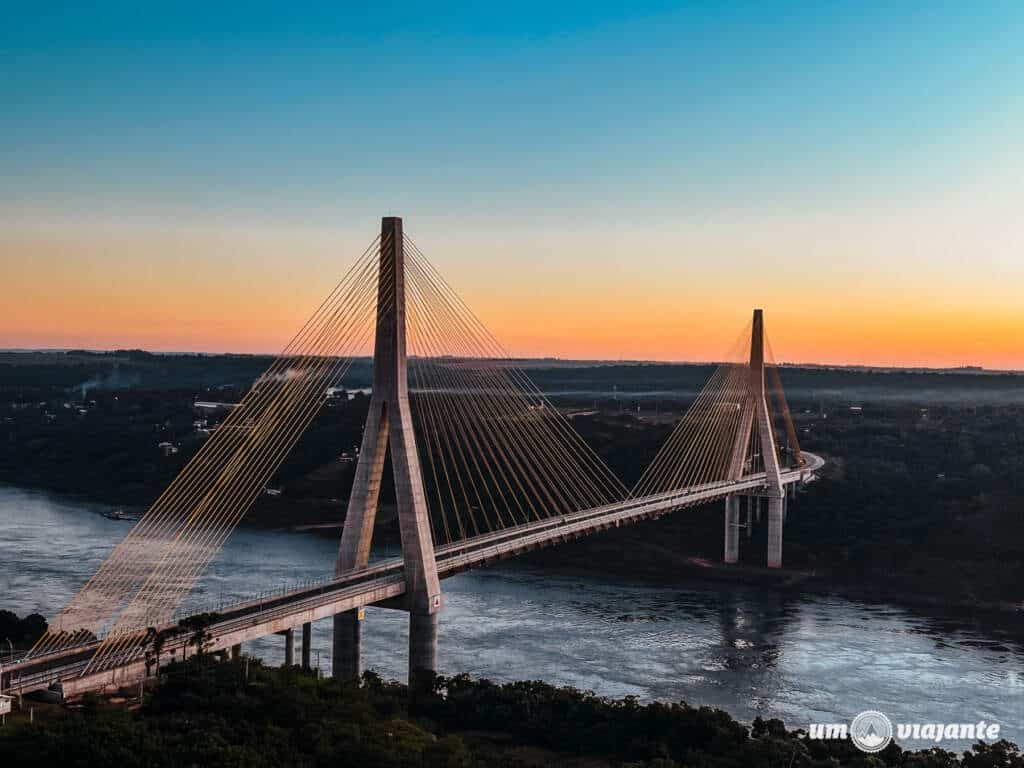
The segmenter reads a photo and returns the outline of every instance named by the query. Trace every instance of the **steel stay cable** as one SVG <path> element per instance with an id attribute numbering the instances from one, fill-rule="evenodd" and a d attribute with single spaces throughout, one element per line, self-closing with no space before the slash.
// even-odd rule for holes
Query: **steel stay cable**
<path id="1" fill-rule="evenodd" d="M 730 370 L 723 384 L 715 390 L 712 397 L 700 412 L 696 412 L 684 440 L 679 459 L 668 468 L 667 488 L 689 487 L 702 475 L 703 465 L 708 445 L 713 442 L 715 430 L 722 412 L 721 405 L 734 373 Z"/>
<path id="2" fill-rule="evenodd" d="M 141 521 L 136 527 L 126 538 L 121 544 L 131 544 L 135 539 L 139 538 L 140 532 L 144 533 L 148 533 L 152 536 L 152 531 L 147 531 L 147 523 L 151 523 L 153 520 L 153 516 L 149 514 L 148 519 Z M 88 588 L 98 586 L 96 581 L 100 581 L 100 585 L 109 587 L 109 584 L 104 584 L 101 579 L 104 574 L 104 568 L 101 567 L 100 571 L 90 581 L 82 591 L 84 591 Z M 198 456 L 200 461 L 205 460 L 211 458 L 207 455 L 210 451 L 201 451 Z M 119 550 L 116 549 L 112 555 L 116 555 L 119 551 L 124 552 L 126 547 L 122 546 Z M 204 446 L 204 448 L 211 445 L 209 440 Z M 166 491 L 163 497 L 167 501 L 167 496 Z M 109 565 L 107 571 L 109 574 Z M 74 607 L 73 605 L 69 605 L 69 607 Z M 236 413 L 238 410 L 236 408 Z M 131 534 L 135 534 L 134 536 Z M 108 562 L 109 564 L 109 557 Z"/>
<path id="3" fill-rule="evenodd" d="M 447 543 L 452 543 L 449 517 L 446 513 L 443 498 L 444 489 L 436 470 L 436 463 L 434 458 L 435 444 L 439 442 L 438 428 L 434 426 L 433 408 L 426 402 L 426 396 L 421 396 L 425 413 L 421 418 L 421 428 L 427 433 L 423 438 L 434 481 L 433 487 L 436 498 L 437 507 L 445 532 Z M 442 469 L 446 477 L 446 483 L 449 493 L 453 493 L 450 481 L 447 481 L 447 467 L 443 465 Z M 460 517 L 455 518 L 463 537 L 465 536 Z M 443 455 L 442 450 L 438 444 L 437 451 L 439 455 Z M 413 405 L 417 400 L 411 398 L 410 401 Z M 413 373 L 414 377 L 418 379 L 419 373 Z M 424 418 L 429 423 L 424 425 Z M 413 408 L 414 412 L 420 410 Z M 453 498 L 453 508 L 455 503 Z"/>
<path id="4" fill-rule="evenodd" d="M 679 453 L 687 441 L 687 430 L 693 426 L 695 416 L 700 413 L 707 396 L 714 396 L 715 391 L 723 385 L 725 378 L 736 364 L 732 363 L 724 363 L 717 367 L 697 397 L 680 420 L 673 432 L 663 445 L 632 491 L 631 497 L 644 495 L 647 488 L 660 487 L 665 480 L 670 469 L 678 465 Z M 727 356 L 727 360 L 737 356 L 737 347 L 742 348 L 745 336 L 749 337 L 749 324 L 734 344 Z"/>
<path id="5" fill-rule="evenodd" d="M 177 510 L 167 505 L 175 503 L 176 495 L 188 492 L 188 487 L 181 484 L 181 479 L 196 481 L 197 467 L 201 476 L 204 463 L 208 465 L 214 461 L 218 449 L 231 449 L 233 443 L 228 439 L 214 440 L 218 434 L 226 438 L 231 436 L 228 431 L 219 428 L 151 507 L 149 512 L 144 517 L 115 549 L 100 568 L 65 608 L 59 618 L 80 613 L 83 601 L 88 602 L 90 591 L 99 588 L 109 589 L 118 571 L 110 567 L 124 565 L 118 559 L 144 535 L 152 535 L 166 519 L 163 515 L 172 515 Z M 363 257 L 360 258 L 340 281 L 314 314 L 286 347 L 284 353 L 278 357 L 261 378 L 290 363 L 291 358 L 288 354 L 312 327 L 325 306 L 330 306 L 331 301 L 338 296 L 348 278 L 357 268 Z M 245 415 L 244 408 L 240 407 L 233 410 L 221 425 L 229 427 L 241 420 Z M 35 652 L 49 651 L 51 646 L 59 643 L 49 642 L 45 639 L 36 645 Z M 372 250 L 372 244 L 363 255 Z M 129 560 L 128 566 L 135 564 Z M 248 404 L 253 404 L 250 397 Z M 245 400 L 240 406 L 247 404 Z"/>
<path id="6" fill-rule="evenodd" d="M 741 381 L 746 375 L 742 367 L 736 366 L 720 392 L 720 396 L 710 411 L 711 416 L 707 424 L 706 433 L 700 441 L 694 445 L 691 455 L 695 457 L 695 463 L 690 466 L 690 475 L 686 478 L 687 485 L 706 481 L 709 476 L 713 477 L 716 458 L 722 454 L 721 444 L 729 438 L 728 434 L 723 435 L 723 421 L 727 427 L 732 421 L 732 414 L 742 410 L 742 400 L 739 404 L 736 412 L 722 406 L 733 404 L 733 388 L 732 382 L 736 380 Z"/>
<path id="7" fill-rule="evenodd" d="M 472 441 L 468 452 L 471 457 L 476 472 L 480 477 L 480 483 L 478 484 L 472 472 L 467 472 L 474 490 L 480 508 L 485 509 L 489 506 L 494 509 L 501 523 L 501 528 L 507 527 L 500 508 L 494 498 L 494 492 L 498 492 L 504 503 L 511 519 L 515 519 L 505 494 L 500 494 L 500 486 L 490 467 L 474 433 L 476 426 L 471 424 L 464 431 Z M 493 490 L 479 466 L 482 459 L 494 486 Z M 482 485 L 490 503 L 485 502 L 477 487 Z M 460 429 L 449 427 L 450 435 L 460 435 Z M 461 415 L 461 410 L 457 411 Z"/>
<path id="8" fill-rule="evenodd" d="M 558 434 L 551 431 L 550 424 L 542 419 L 536 420 L 528 418 L 532 415 L 533 406 L 526 405 L 527 418 L 522 420 L 537 438 L 550 460 L 554 449 L 554 456 L 560 459 L 564 457 L 566 448 L 572 453 L 572 446 L 565 446 L 563 442 L 560 450 L 551 448 L 551 440 L 557 440 Z M 530 402 L 524 398 L 524 393 L 514 386 L 514 382 L 507 376 L 501 376 L 499 371 L 488 365 L 484 370 L 484 375 L 489 376 L 492 381 L 500 384 L 499 390 L 511 394 L 516 401 Z M 555 461 L 556 467 L 563 475 L 562 480 L 566 482 L 569 488 L 575 487 L 577 494 L 580 490 L 580 482 L 574 478 L 576 473 L 566 468 L 570 466 Z M 556 412 L 546 400 L 540 399 L 536 408 L 545 412 Z M 461 317 L 455 321 L 466 327 Z M 478 338 L 475 343 L 479 348 L 482 344 Z M 571 467 L 571 469 L 578 471 L 579 467 Z M 568 506 L 577 506 L 576 503 Z M 547 468 L 543 463 L 542 467 Z"/>
<path id="9" fill-rule="evenodd" d="M 473 489 L 473 494 L 476 499 L 477 505 L 483 511 L 485 518 L 488 506 L 493 507 L 499 519 L 502 523 L 500 527 L 506 527 L 500 508 L 495 501 L 493 493 L 485 479 L 479 465 L 479 459 L 477 455 L 480 447 L 467 445 L 464 453 L 469 456 L 481 480 L 479 484 L 482 485 L 489 501 L 489 505 L 484 501 L 473 473 L 467 469 L 466 474 Z M 449 424 L 449 434 L 444 436 L 450 437 L 461 433 L 468 433 L 470 429 L 460 430 Z M 494 528 L 493 524 L 487 519 L 488 526 Z M 470 506 L 470 513 L 472 516 L 472 505 L 467 501 Z M 455 413 L 461 415 L 461 409 Z M 507 508 L 508 502 L 503 498 Z M 475 437 L 471 436 L 475 443 Z"/>
<path id="10" fill-rule="evenodd" d="M 632 497 L 647 495 L 654 490 L 662 488 L 665 480 L 665 473 L 678 466 L 680 451 L 684 450 L 697 417 L 702 411 L 705 400 L 712 397 L 721 380 L 728 375 L 727 366 L 719 366 L 678 423 L 669 437 L 663 444 L 639 480 L 632 493 Z"/>
<path id="11" fill-rule="evenodd" d="M 321 365 L 331 365 L 329 361 L 331 358 L 327 357 L 321 358 Z M 347 369 L 348 362 L 346 361 L 346 371 Z M 269 422 L 275 424 L 277 422 Z M 313 369 L 314 373 L 316 369 Z M 294 388 L 292 391 L 294 392 Z M 251 441 L 250 444 L 251 446 Z"/>
<path id="12" fill-rule="evenodd" d="M 502 404 L 492 396 L 479 399 L 480 407 L 490 409 L 492 414 L 497 414 L 495 421 L 500 427 L 508 421 L 510 416 L 513 421 L 517 418 L 517 411 L 507 407 L 503 413 L 495 409 Z M 510 435 L 509 443 L 515 446 L 517 450 L 511 455 L 515 456 L 517 452 L 526 457 L 525 461 L 528 468 L 532 468 L 533 462 L 530 461 L 530 451 L 522 446 L 520 442 L 515 441 L 517 437 L 522 438 L 509 427 L 504 430 L 506 434 Z M 451 388 L 456 391 L 464 387 L 467 381 L 464 366 L 456 367 L 446 366 L 445 369 L 452 375 L 459 376 L 463 383 L 462 387 L 456 385 Z M 558 504 L 550 494 L 546 493 L 550 501 L 558 509 Z M 542 483 L 540 477 L 535 475 L 536 483 Z M 559 495 L 563 505 L 568 503 Z M 546 509 L 548 516 L 550 516 L 550 510 Z M 547 489 L 541 484 L 542 491 Z M 469 380 L 470 389 L 473 383 Z M 460 346 L 460 352 L 465 347 Z"/>
<path id="13" fill-rule="evenodd" d="M 438 440 L 442 436 L 446 438 L 444 443 L 452 453 L 451 444 L 455 445 L 462 460 L 457 462 L 453 455 L 453 467 L 474 529 L 479 536 L 480 527 L 473 513 L 474 507 L 483 510 L 488 529 L 494 529 L 486 510 L 488 506 L 483 499 L 473 472 L 469 471 L 469 464 L 464 457 L 469 456 L 473 466 L 480 472 L 477 456 L 468 443 L 464 446 L 457 438 L 459 430 L 452 425 L 452 415 L 448 409 L 448 403 L 440 392 L 441 388 L 434 384 L 434 392 L 424 392 L 423 397 L 432 404 L 435 399 L 439 401 L 437 405 L 438 425 L 440 429 Z M 467 477 L 477 503 L 476 506 L 471 502 L 462 475 Z M 456 499 L 452 493 L 452 510 L 461 522 L 461 517 Z M 485 489 L 493 504 L 493 497 L 485 484 Z M 464 539 L 466 530 L 460 527 Z M 441 366 L 434 365 L 435 370 Z M 495 512 L 500 515 L 500 509 Z"/>
<path id="14" fill-rule="evenodd" d="M 455 497 L 455 489 L 450 476 L 455 475 L 461 492 L 468 508 L 472 507 L 465 487 L 457 470 L 458 462 L 449 442 L 441 440 L 445 433 L 441 423 L 442 417 L 433 400 L 431 393 L 427 392 L 424 383 L 426 375 L 422 365 L 411 365 L 410 370 L 423 391 L 412 401 L 421 403 L 429 421 L 429 426 L 424 425 L 421 419 L 421 425 L 430 431 L 430 439 L 427 443 L 429 456 L 436 444 L 445 478 L 445 482 L 451 498 L 455 520 L 462 538 L 466 538 L 466 530 Z M 438 509 L 447 530 L 449 514 L 444 505 L 442 489 L 438 481 L 437 486 Z M 452 471 L 448 471 L 448 461 L 446 454 L 451 457 Z"/>
<path id="15" fill-rule="evenodd" d="M 529 393 L 553 412 L 553 422 L 567 438 L 574 452 L 581 452 L 585 460 L 596 473 L 595 477 L 612 489 L 610 498 L 625 498 L 628 492 L 619 479 L 579 435 L 571 425 L 551 404 L 531 379 L 520 369 L 511 363 L 512 358 L 486 327 L 438 272 L 412 241 L 406 238 L 414 256 L 412 260 L 415 266 L 427 275 L 427 279 L 438 285 L 445 300 L 453 303 L 462 309 L 462 313 L 468 322 L 475 326 L 493 350 L 488 356 L 509 361 L 507 368 L 508 373 L 514 380 L 518 379 L 524 393 Z"/>
<path id="16" fill-rule="evenodd" d="M 201 568 L 205 568 L 205 563 L 201 563 L 200 566 Z M 212 554 L 217 550 L 215 549 L 209 553 L 212 557 Z M 166 600 L 168 596 L 165 594 L 163 596 Z M 247 502 L 246 506 L 252 502 L 250 501 L 251 502 Z M 256 490 L 258 494 L 258 486 Z M 122 622 L 122 627 L 124 624 L 124 622 Z M 207 561 L 208 563 L 208 559 L 207 557 Z"/>
<path id="17" fill-rule="evenodd" d="M 508 442 L 502 436 L 488 433 L 486 426 L 489 419 L 481 402 L 485 397 L 493 407 L 496 403 L 486 389 L 480 389 L 479 372 L 474 370 L 478 378 L 474 380 L 468 380 L 469 369 L 461 362 L 467 359 L 460 356 L 452 366 L 446 359 L 436 364 L 439 379 L 445 380 L 440 389 L 444 392 L 461 392 L 469 408 L 479 415 L 480 419 L 469 419 L 467 413 L 454 401 L 454 395 L 445 395 L 444 399 L 449 413 L 455 421 L 461 422 L 461 429 L 453 425 L 450 432 L 455 440 L 467 434 L 471 441 L 467 446 L 467 452 L 473 457 L 481 480 L 485 479 L 479 468 L 477 456 L 484 461 L 496 490 L 500 492 L 500 485 L 496 480 L 487 455 L 491 448 L 487 443 L 508 446 Z M 503 481 L 513 499 L 522 512 L 520 501 L 505 476 Z M 514 521 L 506 494 L 501 493 L 506 508 Z M 431 351 L 435 356 L 442 357 L 438 348 Z M 499 471 L 505 474 L 501 463 L 496 461 Z M 500 509 L 495 504 L 495 512 L 501 517 Z M 504 414 L 497 418 L 504 420 L 508 416 Z M 435 343 L 445 344 L 436 340 L 436 336 L 432 336 Z M 488 521 L 488 526 L 493 529 L 494 525 Z M 502 528 L 507 527 L 502 519 Z M 482 504 L 481 509 L 486 510 L 486 506 Z M 482 451 L 480 443 L 485 444 Z M 459 352 L 463 351 L 460 343 Z"/>
<path id="18" fill-rule="evenodd" d="M 764 338 L 771 364 L 765 367 L 770 369 L 774 384 L 774 390 L 783 414 L 785 428 L 792 446 L 793 456 L 799 466 L 801 462 L 801 453 L 798 438 L 792 416 L 782 383 L 779 368 L 775 358 L 769 338 L 765 329 Z"/>
<path id="19" fill-rule="evenodd" d="M 495 423 L 501 427 L 504 423 L 504 416 L 493 408 L 493 403 L 483 399 L 471 399 L 468 404 L 480 417 L 476 425 L 487 434 L 488 419 L 497 416 Z M 512 442 L 502 437 L 495 441 L 496 433 L 491 433 L 491 443 L 506 455 L 506 461 L 496 463 L 500 471 L 505 474 L 504 465 L 519 465 L 519 453 L 515 450 L 519 446 L 513 446 Z M 465 388 L 465 372 L 448 366 L 438 366 L 438 376 L 446 379 L 445 385 L 454 392 Z M 541 495 L 536 493 L 536 488 L 526 473 L 522 478 L 528 482 L 534 490 L 534 496 L 525 495 L 525 489 L 521 486 L 519 474 L 513 473 L 513 477 L 534 513 L 535 519 L 540 519 L 533 504 L 533 500 L 541 501 Z M 412 282 L 417 300 L 424 300 L 420 293 L 421 287 L 415 279 Z M 432 314 L 424 313 L 429 318 L 426 330 L 428 335 L 433 338 Z M 546 517 L 551 513 L 545 508 Z M 460 412 L 456 406 L 455 411 Z"/>
<path id="20" fill-rule="evenodd" d="M 322 356 L 318 355 L 316 365 L 305 371 L 299 382 L 300 387 L 290 386 L 281 391 L 285 402 L 295 398 L 296 393 L 304 389 L 314 393 L 314 398 L 319 395 L 314 389 L 317 384 L 316 377 L 325 370 L 336 370 L 341 367 L 347 368 L 351 361 L 338 360 L 329 356 Z M 288 420 L 283 420 L 278 413 L 271 413 L 269 418 L 265 421 L 263 426 L 257 425 L 257 429 L 252 433 L 259 435 L 261 427 L 265 431 L 270 428 L 276 429 L 279 424 L 288 424 Z M 255 457 L 270 455 L 270 451 L 275 447 L 274 443 L 265 443 L 259 446 L 263 453 L 257 453 Z M 220 493 L 238 486 L 226 486 L 222 483 L 213 490 Z M 302 412 L 295 412 L 291 413 L 295 420 L 301 418 Z M 254 450 L 254 445 L 251 439 L 246 447 L 250 451 Z M 336 346 L 338 336 L 335 333 L 335 342 L 330 346 Z M 207 503 L 211 502 L 211 497 L 207 497 Z"/>
<path id="21" fill-rule="evenodd" d="M 725 410 L 722 406 L 730 396 L 733 382 L 737 377 L 736 366 L 724 366 L 725 376 L 710 390 L 708 399 L 692 409 L 693 413 L 682 433 L 681 444 L 674 459 L 666 464 L 667 473 L 661 481 L 664 488 L 690 487 L 703 478 L 704 468 L 703 458 L 707 456 L 708 446 L 716 444 L 716 433 Z"/>
<path id="22" fill-rule="evenodd" d="M 160 618 L 163 619 L 173 611 L 193 582 L 195 577 L 205 568 L 212 556 L 216 553 L 234 526 L 232 526 L 220 536 L 220 540 L 205 544 L 206 557 L 192 564 L 192 573 L 177 576 L 178 582 L 186 585 L 171 593 L 165 590 L 156 594 L 161 600 L 161 604 L 156 606 L 144 605 L 143 621 L 136 625 L 130 624 L 131 615 L 122 619 L 117 631 L 109 637 L 120 636 L 124 638 L 119 645 L 110 649 L 106 656 L 112 656 L 134 637 L 139 640 L 137 630 L 154 623 L 151 619 L 155 611 L 160 611 Z M 254 500 L 265 480 L 265 476 L 260 478 L 263 482 L 255 483 L 244 500 L 242 507 L 236 511 L 235 524 Z M 104 658 L 97 658 L 96 663 L 102 662 Z"/>
<path id="23" fill-rule="evenodd" d="M 508 479 L 503 475 L 502 480 L 506 485 L 508 493 L 501 492 L 501 484 L 498 480 L 492 466 L 492 460 L 501 468 L 492 452 L 492 446 L 487 443 L 485 438 L 481 439 L 477 433 L 480 427 L 474 420 L 468 419 L 463 414 L 459 418 L 463 427 L 463 431 L 470 436 L 473 441 L 470 452 L 477 468 L 482 461 L 492 481 L 488 483 L 481 473 L 481 483 L 500 517 L 500 509 L 494 499 L 495 491 L 502 500 L 511 519 L 515 522 L 515 517 L 508 500 L 510 495 L 519 508 L 524 520 L 529 519 L 522 507 L 520 499 L 508 483 Z M 459 429 L 449 428 L 448 432 L 456 435 L 460 433 Z M 457 410 L 456 414 L 461 414 L 461 410 Z M 481 498 L 481 507 L 485 506 Z"/>
<path id="24" fill-rule="evenodd" d="M 771 374 L 774 381 L 774 385 L 772 390 L 776 397 L 779 407 L 782 412 L 784 425 L 794 458 L 798 465 L 801 463 L 801 452 L 798 438 L 786 396 L 782 387 L 781 378 L 777 366 L 771 366 Z"/>
<path id="25" fill-rule="evenodd" d="M 420 438 L 419 451 L 427 455 L 433 481 L 432 489 L 437 498 L 437 505 L 439 509 L 447 543 L 452 542 L 449 522 L 444 512 L 441 496 L 443 492 L 437 472 L 433 452 L 433 443 L 436 438 L 435 432 L 430 425 L 424 425 L 424 419 L 430 420 L 430 413 L 424 416 L 419 413 L 419 408 L 414 406 L 416 400 L 414 396 L 415 385 L 409 382 L 409 402 L 415 429 Z M 425 494 L 431 528 L 432 540 L 437 548 L 438 542 L 437 527 L 434 522 L 434 515 L 430 513 L 430 499 L 426 492 L 427 488 L 425 483 Z M 412 330 L 416 325 L 418 320 L 412 307 L 407 306 L 407 314 L 409 325 L 407 332 Z M 416 367 L 410 358 L 407 369 L 412 379 L 418 380 L 419 376 Z M 411 347 L 415 344 L 414 337 L 411 341 L 407 336 L 407 345 Z M 418 422 L 419 430 L 415 426 Z"/>
<path id="26" fill-rule="evenodd" d="M 443 445 L 452 459 L 452 473 L 448 473 L 445 463 L 445 475 L 452 503 L 452 508 L 462 539 L 466 539 L 466 531 L 451 482 L 451 474 L 455 475 L 474 529 L 479 533 L 479 527 L 472 513 L 473 505 L 470 501 L 459 467 L 466 467 L 464 455 L 461 462 L 456 458 L 452 449 L 451 430 L 446 428 L 448 420 L 443 407 L 443 403 L 434 403 L 435 395 L 440 395 L 440 388 L 435 388 L 438 392 L 423 392 L 423 402 L 435 418 L 434 423 L 436 430 L 434 437 L 439 446 Z M 414 329 L 415 334 L 414 343 L 419 344 L 425 358 L 430 353 L 423 344 L 425 314 L 427 310 L 418 301 L 411 280 L 407 285 L 407 299 L 417 312 L 417 322 Z M 425 359 L 413 366 L 418 377 L 422 374 L 421 381 L 426 381 L 432 364 Z M 469 475 L 473 492 L 481 509 L 484 504 L 472 475 Z M 444 506 L 442 499 L 439 495 L 439 508 L 443 519 L 447 520 L 449 515 Z M 464 454 L 461 445 L 457 445 L 460 455 Z M 442 437 L 448 438 L 442 442 Z"/>
<path id="27" fill-rule="evenodd" d="M 521 499 L 524 499 L 533 512 L 534 519 L 540 519 L 532 501 L 541 499 L 535 488 L 533 495 L 527 494 L 521 484 L 521 480 L 518 474 L 513 474 L 513 479 L 519 488 L 518 495 L 509 480 L 505 467 L 516 463 L 516 458 L 509 443 L 502 434 L 491 432 L 485 427 L 490 417 L 486 412 L 490 409 L 477 400 L 470 398 L 467 405 L 477 414 L 478 419 L 468 419 L 459 408 L 449 405 L 449 411 L 459 415 L 466 432 L 475 437 L 480 436 L 487 452 L 491 457 L 512 497 L 523 514 Z M 457 378 L 459 374 L 448 366 L 437 365 L 438 379 L 444 379 L 444 388 L 456 391 L 462 388 Z M 432 315 L 424 313 L 428 319 L 424 331 L 426 340 L 437 346 L 435 326 Z M 414 300 L 421 303 L 425 300 L 421 293 L 419 284 L 414 280 Z M 495 450 L 504 455 L 506 460 L 502 461 L 493 455 Z M 437 355 L 436 346 L 431 346 L 432 354 Z M 529 476 L 521 479 L 529 480 Z M 460 434 L 455 429 L 454 434 Z"/>
<path id="28" fill-rule="evenodd" d="M 657 456 L 648 469 L 647 478 L 639 491 L 642 496 L 651 489 L 663 489 L 668 487 L 694 439 L 693 436 L 699 428 L 700 423 L 704 416 L 708 401 L 714 402 L 718 396 L 718 391 L 724 381 L 728 379 L 729 371 L 728 366 L 721 366 L 716 371 L 696 400 L 690 406 L 674 432 L 671 442 L 666 442 L 665 451 Z"/>
<path id="29" fill-rule="evenodd" d="M 294 367 L 296 363 L 294 357 L 289 359 L 289 366 Z M 280 388 L 277 388 L 277 392 L 274 397 L 280 396 Z M 232 446 L 232 450 L 237 449 L 237 446 Z M 242 438 L 244 440 L 244 434 Z M 266 413 L 266 411 L 263 412 Z"/>
<path id="30" fill-rule="evenodd" d="M 100 587 L 104 588 L 104 597 L 109 593 L 111 586 L 117 585 L 103 584 L 97 585 L 95 578 L 92 584 L 71 603 L 61 614 L 64 619 L 71 615 L 77 616 L 82 613 L 88 614 L 88 621 L 96 622 L 99 618 L 99 614 L 95 611 L 88 611 L 95 596 L 93 593 L 96 588 Z M 136 532 L 136 536 L 128 538 L 128 543 L 134 544 L 139 538 Z M 45 643 L 41 646 L 37 646 L 37 650 L 49 650 L 43 647 L 55 643 Z M 109 565 L 105 573 L 110 574 Z M 133 574 L 129 571 L 128 578 Z M 76 638 L 72 636 L 72 643 Z M 120 549 L 123 553 L 125 547 Z M 142 540 L 148 541 L 149 537 Z"/>

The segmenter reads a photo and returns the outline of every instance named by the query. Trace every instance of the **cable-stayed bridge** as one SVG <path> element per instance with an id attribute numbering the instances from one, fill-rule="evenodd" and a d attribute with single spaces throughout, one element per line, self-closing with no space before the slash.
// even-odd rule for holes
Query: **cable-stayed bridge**
<path id="1" fill-rule="evenodd" d="M 216 615 L 191 618 L 211 650 L 239 653 L 240 643 L 273 633 L 285 634 L 287 663 L 295 662 L 295 628 L 302 626 L 301 664 L 308 669 L 311 621 L 334 617 L 334 676 L 349 678 L 359 675 L 362 606 L 381 605 L 410 613 L 409 674 L 413 687 L 436 670 L 438 617 L 444 605 L 440 579 L 501 558 L 724 499 L 724 561 L 737 562 L 741 529 L 749 532 L 767 506 L 768 567 L 780 567 L 787 496 L 823 466 L 820 457 L 801 451 L 759 309 L 728 360 L 718 367 L 633 489 L 629 490 L 536 387 L 402 230 L 401 218 L 384 218 L 381 232 L 268 369 L 66 607 L 25 659 L 4 668 L 0 686 L 25 691 L 57 684 L 66 696 L 130 682 L 152 673 L 169 654 L 185 656 L 194 636 L 175 632 L 184 599 L 347 372 L 353 359 L 374 349 L 373 388 L 333 576 L 217 610 Z M 370 563 L 370 551 L 382 485 L 392 476 L 403 557 Z"/>

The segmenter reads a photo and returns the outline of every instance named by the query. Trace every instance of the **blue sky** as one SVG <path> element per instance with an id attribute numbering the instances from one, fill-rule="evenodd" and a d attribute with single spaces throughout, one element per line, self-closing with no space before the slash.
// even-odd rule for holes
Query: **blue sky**
<path id="1" fill-rule="evenodd" d="M 1019 128 L 1024 7 L 1019 3 L 786 3 L 467 5 L 403 4 L 384 10 L 346 9 L 344 3 L 311 4 L 310 8 L 278 4 L 82 4 L 41 16 L 9 11 L 0 39 L 6 61 L 3 162 L 28 198 L 60 199 L 56 179 L 115 199 L 145 194 L 183 203 L 210 190 L 217 204 L 330 206 L 333 198 L 392 196 L 385 186 L 434 191 L 438 203 L 476 201 L 493 192 L 496 202 L 543 205 L 572 193 L 584 203 L 649 206 L 664 189 L 726 202 L 765 194 L 767 186 L 797 203 L 815 199 L 838 178 L 874 193 L 879 180 L 930 182 L 971 162 L 979 148 L 996 147 Z M 608 186 L 623 184 L 629 194 L 608 202 Z"/>
<path id="2" fill-rule="evenodd" d="M 1018 187 L 1024 117 L 1024 3 L 868 2 L 397 4 L 137 3 L 8 6 L 1 32 L 0 123 L 0 224 L 25 236 L 98 237 L 96 230 L 157 236 L 173 220 L 180 230 L 265 228 L 367 234 L 382 212 L 410 214 L 458 266 L 472 260 L 471 245 L 451 234 L 456 225 L 516 247 L 529 270 L 549 259 L 523 231 L 547 233 L 570 225 L 584 240 L 564 257 L 583 267 L 596 247 L 602 264 L 618 258 L 599 247 L 611 238 L 626 244 L 636 233 L 655 229 L 664 234 L 644 247 L 672 248 L 700 274 L 707 269 L 691 240 L 743 256 L 734 231 L 739 224 L 765 227 L 765 242 L 811 264 L 806 241 L 827 238 L 836 217 L 863 216 L 863 230 L 878 231 L 878 216 L 906 215 L 922 231 L 937 199 L 953 210 L 976 204 L 974 234 L 988 235 L 1006 226 L 1005 203 Z M 864 243 L 864 263 L 885 271 L 910 246 Z M 967 253 L 932 253 L 944 271 L 962 267 Z M 850 270 L 850 237 L 829 261 Z M 977 192 L 998 202 L 994 214 Z"/>

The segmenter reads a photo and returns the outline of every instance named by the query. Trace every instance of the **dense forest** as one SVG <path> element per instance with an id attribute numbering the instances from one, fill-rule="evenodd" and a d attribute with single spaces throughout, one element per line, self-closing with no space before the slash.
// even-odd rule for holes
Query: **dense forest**
<path id="1" fill-rule="evenodd" d="M 979 744 L 960 756 L 944 750 L 905 751 L 893 743 L 874 756 L 861 752 L 848 740 L 812 740 L 801 731 L 788 731 L 780 720 L 757 720 L 748 728 L 719 710 L 676 703 L 641 704 L 632 698 L 614 700 L 534 681 L 499 684 L 462 677 L 435 679 L 433 688 L 410 705 L 406 687 L 367 673 L 360 682 L 341 683 L 291 669 L 267 669 L 254 659 L 220 663 L 205 655 L 166 668 L 138 707 L 137 692 L 110 699 L 88 698 L 73 710 L 42 707 L 34 723 L 28 722 L 24 706 L 0 732 L 0 765 L 137 766 L 330 766 L 468 768 L 477 766 L 599 768 L 603 766 L 737 768 L 1024 768 L 1024 758 L 1011 743 Z"/>

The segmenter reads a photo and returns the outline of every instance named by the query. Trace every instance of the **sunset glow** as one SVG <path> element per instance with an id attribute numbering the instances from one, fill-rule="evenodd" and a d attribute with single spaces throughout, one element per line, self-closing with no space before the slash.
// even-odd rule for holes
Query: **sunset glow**
<path id="1" fill-rule="evenodd" d="M 49 20 L 17 16 L 0 35 L 6 73 L 0 89 L 6 109 L 0 161 L 0 347 L 277 352 L 375 234 L 382 214 L 402 215 L 409 234 L 514 355 L 589 359 L 704 360 L 723 356 L 755 306 L 764 307 L 775 353 L 781 360 L 812 363 L 1024 368 L 1024 234 L 1019 207 L 1024 195 L 1023 12 L 1008 2 L 968 16 L 952 4 L 924 15 L 906 6 L 826 14 L 811 3 L 722 8 L 654 3 L 630 15 L 594 6 L 581 14 L 526 8 L 533 32 L 468 5 L 437 17 L 420 11 L 359 14 L 324 5 L 292 25 L 207 15 L 203 35 L 183 34 L 187 5 L 129 19 L 110 7 L 87 20 L 71 10 Z M 396 43 L 393 58 L 379 53 L 380 40 Z M 424 37 L 445 54 L 424 56 Z"/>

